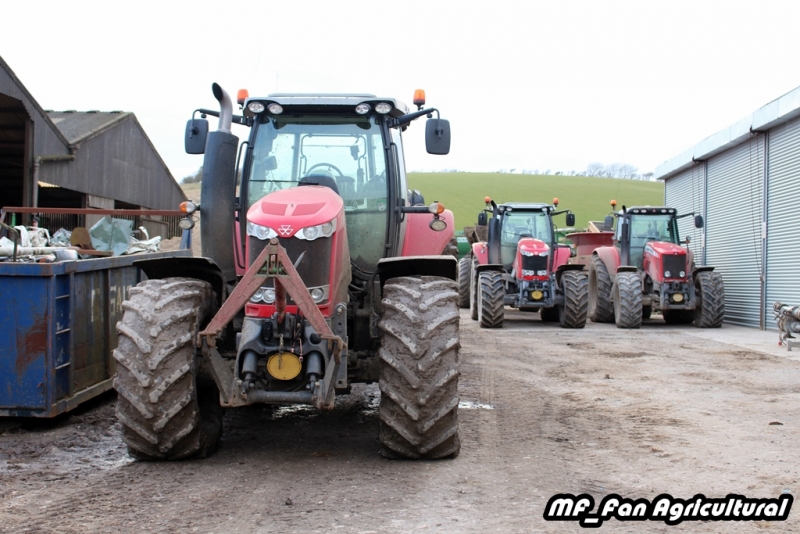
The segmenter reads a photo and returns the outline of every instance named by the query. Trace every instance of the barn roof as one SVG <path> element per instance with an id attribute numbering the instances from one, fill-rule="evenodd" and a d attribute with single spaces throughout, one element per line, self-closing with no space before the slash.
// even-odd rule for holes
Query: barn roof
<path id="1" fill-rule="evenodd" d="M 95 111 L 78 112 L 73 110 L 60 112 L 47 110 L 47 114 L 70 144 L 76 144 L 103 131 L 112 127 L 132 114 L 130 112 L 116 111 L 107 112 Z"/>

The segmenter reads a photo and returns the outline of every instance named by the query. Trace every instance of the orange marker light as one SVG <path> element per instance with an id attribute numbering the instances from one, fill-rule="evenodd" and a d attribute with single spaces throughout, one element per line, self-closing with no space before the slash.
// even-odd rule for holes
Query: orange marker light
<path id="1" fill-rule="evenodd" d="M 616 206 L 617 204 L 616 200 L 611 200 L 610 205 L 611 203 L 612 208 Z"/>
<path id="2" fill-rule="evenodd" d="M 183 213 L 190 214 L 197 210 L 197 206 L 194 202 L 190 201 L 185 201 L 180 204 L 179 208 Z"/>
<path id="3" fill-rule="evenodd" d="M 433 214 L 438 215 L 444 212 L 445 211 L 445 207 L 444 205 L 436 201 L 433 203 L 428 207 L 428 211 Z"/>
<path id="4" fill-rule="evenodd" d="M 559 203 L 559 199 L 557 197 L 553 199 L 553 204 L 557 207 Z"/>
<path id="5" fill-rule="evenodd" d="M 249 93 L 247 89 L 239 89 L 238 92 L 237 97 L 237 101 L 240 106 L 244 104 L 245 100 L 249 97 Z"/>
<path id="6" fill-rule="evenodd" d="M 484 200 L 486 204 L 489 204 L 491 202 L 491 198 L 488 196 L 486 196 Z"/>
<path id="7" fill-rule="evenodd" d="M 426 103 L 425 91 L 422 89 L 418 89 L 414 91 L 413 104 L 418 106 L 422 106 Z"/>

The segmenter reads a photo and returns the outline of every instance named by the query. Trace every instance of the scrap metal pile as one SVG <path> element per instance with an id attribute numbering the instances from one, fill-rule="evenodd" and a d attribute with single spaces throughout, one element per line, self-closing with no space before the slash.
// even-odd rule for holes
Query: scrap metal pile
<path id="1" fill-rule="evenodd" d="M 116 256 L 141 252 L 158 252 L 161 236 L 150 239 L 144 226 L 139 228 L 139 232 L 145 237 L 141 240 L 133 237 L 133 221 L 104 217 L 89 229 L 83 228 L 76 228 L 71 232 L 61 228 L 51 236 L 47 229 L 36 226 L 10 226 L 0 222 L 0 234 L 7 233 L 9 237 L 0 237 L 0 261 L 25 262 L 41 262 L 45 263 L 101 256 Z"/>
<path id="2" fill-rule="evenodd" d="M 795 343 L 793 334 L 800 333 L 800 306 L 791 306 L 785 305 L 779 302 L 775 302 L 773 308 L 773 312 L 779 331 L 779 345 L 786 345 L 788 350 L 791 351 L 793 343 Z"/>

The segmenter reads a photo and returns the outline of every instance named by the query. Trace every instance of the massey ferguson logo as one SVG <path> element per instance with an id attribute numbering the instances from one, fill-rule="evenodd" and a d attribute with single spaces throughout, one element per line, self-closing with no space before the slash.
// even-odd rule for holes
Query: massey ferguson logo
<path id="1" fill-rule="evenodd" d="M 292 227 L 289 225 L 281 225 L 278 231 L 282 236 L 287 236 L 291 234 L 292 232 Z"/>

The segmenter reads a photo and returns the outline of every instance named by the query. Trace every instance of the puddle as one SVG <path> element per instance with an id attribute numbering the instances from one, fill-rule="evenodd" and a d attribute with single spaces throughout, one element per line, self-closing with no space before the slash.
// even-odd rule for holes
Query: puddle
<path id="1" fill-rule="evenodd" d="M 458 409 L 482 409 L 493 410 L 495 407 L 489 404 L 472 401 L 460 401 L 458 405 Z"/>

